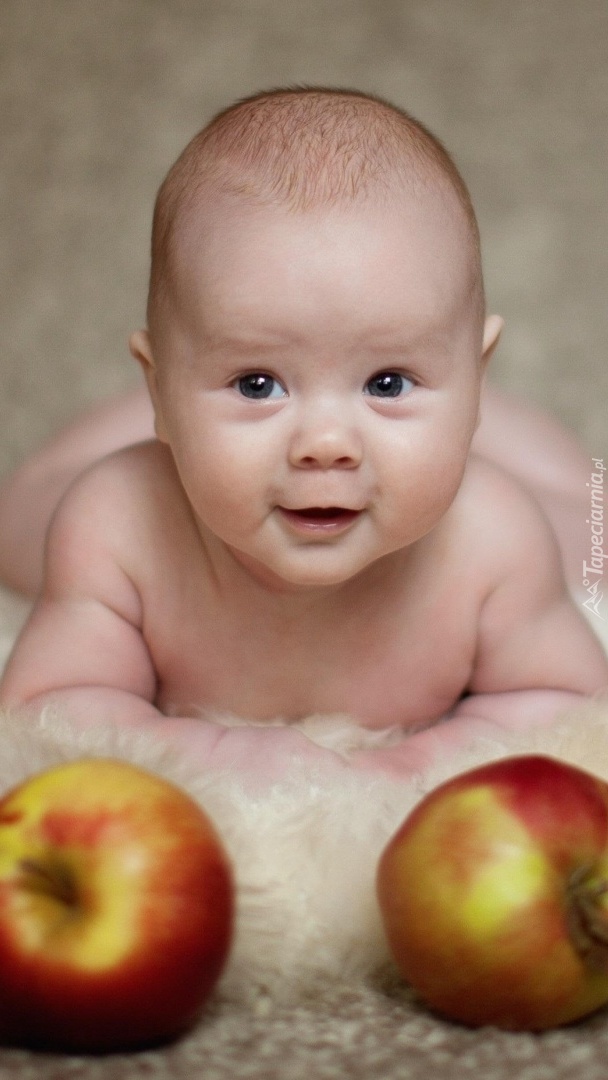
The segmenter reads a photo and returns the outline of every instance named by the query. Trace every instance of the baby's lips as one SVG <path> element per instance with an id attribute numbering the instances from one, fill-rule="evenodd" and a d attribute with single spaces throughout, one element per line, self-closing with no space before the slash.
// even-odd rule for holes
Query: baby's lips
<path id="1" fill-rule="evenodd" d="M 323 521 L 326 520 L 335 520 L 350 517 L 354 517 L 361 513 L 360 509 L 351 507 L 334 505 L 328 506 L 318 506 L 312 505 L 304 507 L 280 507 L 279 509 L 284 513 L 302 518 L 302 519 Z"/>

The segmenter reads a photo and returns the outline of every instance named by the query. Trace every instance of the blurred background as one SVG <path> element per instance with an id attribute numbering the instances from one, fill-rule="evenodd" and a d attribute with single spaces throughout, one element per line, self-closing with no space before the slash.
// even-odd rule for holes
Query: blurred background
<path id="1" fill-rule="evenodd" d="M 134 384 L 139 376 L 125 344 L 129 332 L 143 323 L 152 204 L 158 183 L 187 140 L 219 109 L 241 95 L 278 84 L 315 83 L 354 87 L 385 95 L 423 120 L 448 146 L 470 186 L 481 224 L 489 307 L 505 316 L 508 328 L 493 364 L 493 381 L 553 410 L 577 430 L 595 457 L 608 455 L 607 413 L 608 265 L 608 2 L 602 0 L 267 0 L 0 0 L 0 185 L 0 255 L 3 285 L 0 294 L 0 474 L 86 404 Z"/>

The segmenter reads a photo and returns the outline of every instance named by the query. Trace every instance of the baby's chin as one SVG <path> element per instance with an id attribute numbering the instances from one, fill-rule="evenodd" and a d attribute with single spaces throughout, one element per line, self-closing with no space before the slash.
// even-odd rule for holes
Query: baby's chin
<path id="1" fill-rule="evenodd" d="M 381 553 L 367 559 L 360 553 L 355 557 L 345 557 L 343 552 L 338 553 L 322 549 L 318 551 L 310 548 L 304 552 L 300 552 L 296 558 L 292 558 L 262 561 L 237 552 L 233 553 L 249 575 L 270 591 L 280 593 L 293 593 L 334 591 L 347 584 L 361 579 L 381 562 L 388 553 Z"/>
<path id="2" fill-rule="evenodd" d="M 260 583 L 271 591 L 287 593 L 312 592 L 338 588 L 359 576 L 360 571 L 354 573 L 336 569 L 322 571 L 318 568 L 286 569 L 279 567 L 264 566 L 259 563 L 255 568 L 251 567 L 250 572 Z"/>

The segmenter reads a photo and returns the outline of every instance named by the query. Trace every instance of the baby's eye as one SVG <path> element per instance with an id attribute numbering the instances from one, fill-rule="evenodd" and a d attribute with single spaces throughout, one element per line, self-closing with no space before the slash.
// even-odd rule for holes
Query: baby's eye
<path id="1" fill-rule="evenodd" d="M 235 384 L 240 393 L 245 397 L 256 400 L 267 399 L 276 399 L 285 396 L 286 392 L 280 383 L 272 376 L 266 373 L 260 372 L 252 372 L 237 379 Z"/>
<path id="2" fill-rule="evenodd" d="M 399 372 L 391 371 L 381 371 L 372 377 L 366 384 L 365 391 L 369 395 L 381 398 L 395 398 L 407 393 L 415 386 L 414 381 Z"/>

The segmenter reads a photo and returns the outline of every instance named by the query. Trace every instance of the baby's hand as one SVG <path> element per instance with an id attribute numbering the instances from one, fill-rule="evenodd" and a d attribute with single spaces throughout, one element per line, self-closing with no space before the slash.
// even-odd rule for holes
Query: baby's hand
<path id="1" fill-rule="evenodd" d="M 343 771 L 349 766 L 337 752 L 318 745 L 296 728 L 285 726 L 244 725 L 227 726 L 189 718 L 167 718 L 160 722 L 163 737 L 180 752 L 184 753 L 190 762 L 199 762 L 201 768 L 224 772 L 237 777 L 244 788 L 250 792 L 259 792 L 294 775 L 317 775 Z"/>
<path id="2" fill-rule="evenodd" d="M 400 780 L 420 775 L 432 767 L 445 762 L 449 764 L 459 751 L 501 748 L 505 745 L 505 732 L 524 731 L 548 726 L 569 709 L 577 708 L 586 698 L 582 695 L 570 692 L 549 690 L 524 690 L 492 694 L 472 695 L 462 700 L 449 716 L 430 727 L 403 737 L 395 746 L 355 753 L 351 758 L 354 767 L 371 771 L 379 771 Z"/>
<path id="3" fill-rule="evenodd" d="M 393 780 L 407 781 L 422 776 L 430 769 L 444 762 L 450 764 L 458 751 L 490 739 L 496 743 L 500 737 L 500 730 L 497 725 L 477 719 L 462 718 L 458 720 L 447 719 L 439 721 L 431 727 L 409 734 L 404 734 L 402 739 L 393 746 L 355 752 L 351 758 L 352 767 L 367 772 L 381 773 Z"/>

